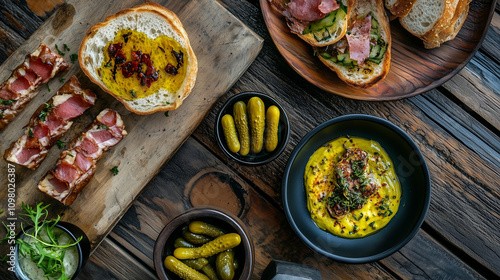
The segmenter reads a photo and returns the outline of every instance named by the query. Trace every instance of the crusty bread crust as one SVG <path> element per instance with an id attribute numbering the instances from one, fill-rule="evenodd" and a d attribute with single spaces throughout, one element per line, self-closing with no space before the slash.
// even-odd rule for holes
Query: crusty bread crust
<path id="1" fill-rule="evenodd" d="M 291 32 L 297 35 L 302 39 L 312 46 L 315 47 L 321 47 L 333 44 L 340 40 L 342 38 L 343 38 L 347 30 L 348 22 L 349 24 L 348 20 L 351 16 L 352 8 L 354 4 L 354 0 L 341 0 L 343 4 L 343 5 L 347 7 L 347 14 L 344 21 L 343 21 L 341 26 L 341 30 L 329 39 L 324 41 L 319 42 L 315 39 L 313 34 L 312 33 L 306 34 L 305 35 L 300 33 L 295 32 L 292 30 Z"/>
<path id="2" fill-rule="evenodd" d="M 336 72 L 340 79 L 350 85 L 361 88 L 370 88 L 385 78 L 389 71 L 391 60 L 391 36 L 389 24 L 389 21 L 385 12 L 383 0 L 357 0 L 351 14 L 350 21 L 348 29 L 350 30 L 354 22 L 357 18 L 366 16 L 370 10 L 374 12 L 371 14 L 375 16 L 380 26 L 381 37 L 388 43 L 388 47 L 383 59 L 380 64 L 377 64 L 367 61 L 364 66 L 358 66 L 357 68 L 342 66 L 331 61 L 318 56 L 321 61 L 332 70 Z M 368 76 L 368 78 L 361 81 L 357 81 L 350 77 L 349 76 L 350 74 Z M 366 71 L 370 71 L 370 75 L 365 75 Z"/>
<path id="3" fill-rule="evenodd" d="M 104 22 L 98 23 L 89 29 L 85 35 L 80 46 L 78 58 L 82 70 L 89 79 L 94 83 L 98 85 L 101 89 L 110 94 L 122 103 L 129 111 L 142 115 L 151 114 L 158 111 L 167 111 L 176 109 L 181 105 L 183 101 L 190 93 L 195 84 L 198 70 L 198 64 L 197 59 L 190 45 L 188 36 L 180 20 L 173 12 L 158 4 L 151 2 L 146 3 L 127 9 L 121 11 L 116 14 L 108 16 Z M 88 40 L 95 36 L 99 29 L 104 27 L 114 20 L 123 15 L 130 13 L 144 13 L 142 12 L 153 13 L 161 16 L 170 26 L 176 34 L 184 42 L 179 42 L 185 49 L 187 53 L 185 57 L 188 61 L 184 64 L 187 68 L 185 80 L 178 91 L 170 94 L 177 96 L 174 101 L 169 104 L 162 102 L 162 105 L 151 108 L 147 110 L 139 110 L 133 105 L 131 101 L 126 100 L 116 95 L 105 86 L 101 79 L 97 78 L 99 76 L 93 74 L 99 69 L 89 69 L 87 66 L 89 58 L 86 52 L 86 47 Z"/>

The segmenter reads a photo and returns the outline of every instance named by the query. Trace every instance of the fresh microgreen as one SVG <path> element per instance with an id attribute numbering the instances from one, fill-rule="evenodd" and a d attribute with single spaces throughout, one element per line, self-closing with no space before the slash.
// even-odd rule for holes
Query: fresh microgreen
<path id="1" fill-rule="evenodd" d="M 110 172 L 114 173 L 113 174 L 113 175 L 117 175 L 119 173 L 118 166 L 114 166 L 111 170 L 110 168 Z"/>
<path id="2" fill-rule="evenodd" d="M 65 143 L 63 141 L 59 140 L 58 141 L 57 139 L 56 144 L 59 148 L 59 149 L 63 149 L 65 147 Z"/>
<path id="3" fill-rule="evenodd" d="M 55 44 L 55 47 L 59 54 L 60 55 L 64 56 L 66 54 L 60 50 L 59 49 L 57 44 Z"/>
<path id="4" fill-rule="evenodd" d="M 74 64 L 76 60 L 77 61 L 78 59 L 78 54 L 74 53 L 70 55 L 71 62 Z"/>
<path id="5" fill-rule="evenodd" d="M 50 86 L 49 88 L 49 84 L 46 84 L 46 87 L 49 92 L 51 91 Z"/>
<path id="6" fill-rule="evenodd" d="M 35 241 L 34 246 L 29 244 L 23 239 L 17 239 L 16 242 L 19 246 L 21 256 L 30 258 L 37 266 L 43 270 L 46 277 L 56 277 L 60 280 L 67 280 L 63 264 L 63 260 L 67 249 L 74 246 L 80 241 L 82 237 L 78 238 L 76 242 L 70 244 L 60 245 L 59 240 L 60 235 L 55 232 L 54 231 L 55 226 L 60 219 L 59 215 L 56 219 L 48 219 L 49 214 L 47 208 L 51 205 L 49 204 L 44 206 L 42 201 L 36 205 L 36 208 L 33 208 L 23 202 L 22 206 L 24 213 L 20 215 L 27 217 L 28 218 L 23 220 L 30 220 L 33 227 L 33 231 L 25 231 L 21 222 L 21 227 L 25 236 L 30 237 Z M 46 233 L 49 239 L 41 239 L 40 234 L 42 231 Z"/>
<path id="7" fill-rule="evenodd" d="M 43 122 L 45 121 L 48 114 L 54 106 L 54 104 L 53 103 L 49 104 L 47 103 L 43 103 L 44 107 L 41 111 L 39 115 L 39 119 Z"/>

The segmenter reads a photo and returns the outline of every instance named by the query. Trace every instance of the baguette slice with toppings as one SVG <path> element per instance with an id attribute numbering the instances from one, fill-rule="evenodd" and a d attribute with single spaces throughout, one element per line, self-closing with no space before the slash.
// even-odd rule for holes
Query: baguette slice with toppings
<path id="1" fill-rule="evenodd" d="M 291 31 L 309 44 L 315 47 L 330 45 L 340 40 L 345 34 L 347 29 L 348 19 L 350 16 L 353 0 L 268 0 L 275 11 L 286 17 L 287 24 Z"/>
<path id="2" fill-rule="evenodd" d="M 177 109 L 189 94 L 194 86 L 198 69 L 197 59 L 192 49 L 186 32 L 180 20 L 174 13 L 160 5 L 148 2 L 110 16 L 103 22 L 96 24 L 86 33 L 79 50 L 79 62 L 83 71 L 92 81 L 125 105 L 128 110 L 138 114 L 149 114 L 159 111 L 165 111 Z"/>
<path id="3" fill-rule="evenodd" d="M 433 28 L 441 28 L 453 17 L 458 1 L 459 0 L 417 0 L 410 11 L 406 16 L 400 18 L 400 22 L 403 27 L 415 36 L 421 37 L 432 31 Z"/>
<path id="4" fill-rule="evenodd" d="M 391 56 L 391 36 L 389 26 L 389 21 L 385 12 L 383 0 L 359 0 L 355 2 L 350 19 L 347 35 L 335 44 L 327 47 L 317 49 L 317 54 L 322 62 L 335 72 L 342 80 L 350 85 L 363 88 L 368 88 L 373 86 L 384 78 L 389 71 Z"/>

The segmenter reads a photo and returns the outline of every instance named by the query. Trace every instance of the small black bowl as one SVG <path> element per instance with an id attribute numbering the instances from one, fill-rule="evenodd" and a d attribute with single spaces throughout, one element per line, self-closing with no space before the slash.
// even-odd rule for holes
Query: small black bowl
<path id="1" fill-rule="evenodd" d="M 167 223 L 167 224 L 158 236 L 154 246 L 153 257 L 154 264 L 157 275 L 161 280 L 180 280 L 180 277 L 165 268 L 164 261 L 167 256 L 173 255 L 175 239 L 182 236 L 182 228 L 189 225 L 191 221 L 199 220 L 216 226 L 224 230 L 229 233 L 234 232 L 239 234 L 241 238 L 241 244 L 234 248 L 235 256 L 239 261 L 240 265 L 235 274 L 234 280 L 249 280 L 252 274 L 254 265 L 254 246 L 250 236 L 245 226 L 241 220 L 234 215 L 220 208 L 211 206 L 206 206 L 202 208 L 193 208 L 179 215 Z"/>
<path id="2" fill-rule="evenodd" d="M 83 238 L 76 245 L 79 256 L 79 261 L 77 269 L 73 275 L 71 279 L 75 279 L 89 258 L 90 252 L 90 244 L 89 240 L 87 236 L 80 228 L 73 224 L 65 222 L 60 221 L 54 226 L 66 232 L 75 242 L 81 237 Z M 17 243 L 15 246 L 15 270 L 14 270 L 16 277 L 20 280 L 28 280 L 30 279 L 21 269 L 19 261 L 19 246 Z M 21 238 L 25 235 L 22 231 L 17 235 L 16 239 Z M 24 230 L 27 231 L 33 227 L 29 227 Z"/>
<path id="3" fill-rule="evenodd" d="M 289 138 L 289 123 L 288 118 L 284 109 L 276 100 L 269 96 L 258 92 L 244 92 L 234 96 L 227 101 L 219 111 L 215 124 L 216 139 L 219 146 L 226 156 L 240 163 L 248 165 L 262 165 L 270 162 L 279 156 L 285 148 Z M 274 151 L 268 152 L 263 148 L 261 152 L 257 154 L 254 154 L 250 151 L 249 155 L 243 156 L 238 153 L 232 153 L 229 149 L 226 142 L 221 122 L 221 118 L 226 114 L 233 115 L 233 106 L 237 101 L 242 101 L 246 104 L 251 98 L 256 96 L 261 98 L 265 105 L 266 112 L 271 105 L 274 105 L 280 109 L 280 118 L 278 128 L 278 144 Z"/>
<path id="4" fill-rule="evenodd" d="M 282 196 L 285 213 L 288 221 L 295 232 L 308 247 L 334 260 L 347 263 L 363 263 L 372 262 L 388 256 L 401 248 L 416 234 L 424 220 L 430 203 L 431 195 L 431 184 L 429 171 L 424 158 L 417 146 L 405 132 L 390 122 L 377 117 L 366 115 L 348 115 L 329 120 L 315 128 L 304 137 L 292 152 L 284 172 L 282 187 Z M 307 205 L 304 181 L 304 174 L 307 163 L 311 155 L 321 146 L 337 138 L 346 136 L 353 136 L 373 140 L 379 143 L 392 160 L 402 189 L 402 194 L 398 212 L 386 226 L 373 234 L 362 238 L 350 239 L 336 236 L 320 229 L 311 218 Z"/>

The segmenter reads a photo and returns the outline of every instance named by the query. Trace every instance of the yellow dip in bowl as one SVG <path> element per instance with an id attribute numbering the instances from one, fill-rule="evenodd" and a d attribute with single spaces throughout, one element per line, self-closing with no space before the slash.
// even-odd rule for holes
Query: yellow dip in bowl
<path id="1" fill-rule="evenodd" d="M 395 172 L 391 160 L 381 146 L 376 141 L 353 137 L 341 137 L 330 142 L 318 149 L 310 158 L 306 167 L 304 178 L 308 209 L 312 219 L 318 227 L 340 237 L 351 238 L 360 238 L 371 234 L 381 229 L 394 217 L 398 210 L 401 196 L 401 187 Z"/>

